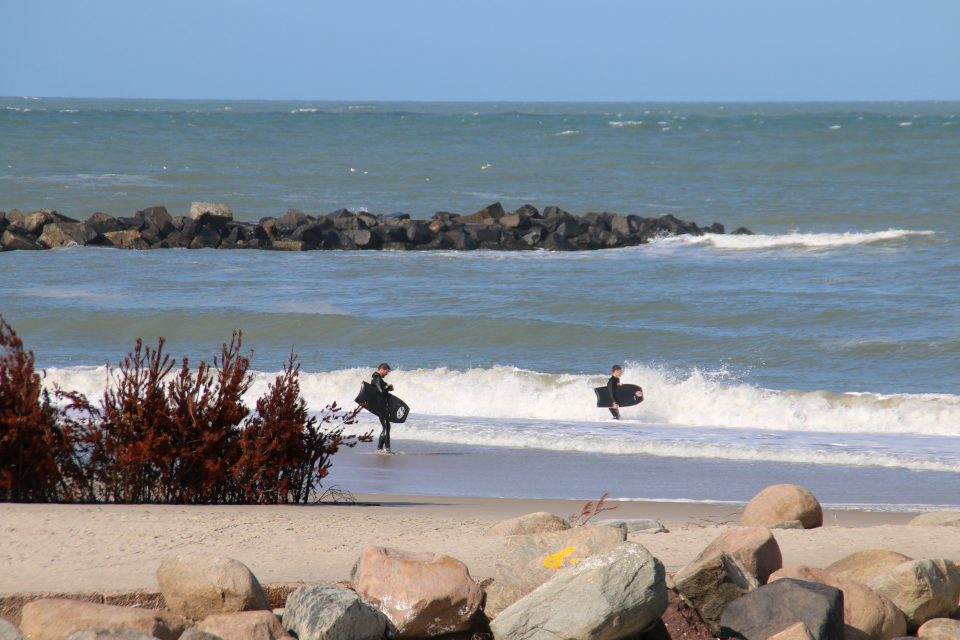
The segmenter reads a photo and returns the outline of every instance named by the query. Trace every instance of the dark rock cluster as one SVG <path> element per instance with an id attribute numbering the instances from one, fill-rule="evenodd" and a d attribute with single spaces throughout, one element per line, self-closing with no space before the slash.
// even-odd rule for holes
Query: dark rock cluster
<path id="1" fill-rule="evenodd" d="M 722 224 L 715 222 L 706 228 L 670 215 L 654 218 L 605 212 L 575 216 L 553 205 L 541 211 L 529 204 L 507 213 L 498 202 L 468 216 L 439 211 L 429 219 L 413 219 L 406 213 L 378 215 L 341 209 L 326 215 L 312 216 L 292 208 L 280 217 L 266 217 L 255 223 L 235 221 L 228 205 L 194 202 L 188 216 L 171 216 L 164 206 L 149 207 L 129 217 L 114 217 L 98 212 L 83 222 L 46 209 L 25 215 L 16 210 L 0 214 L 0 250 L 45 249 L 71 245 L 147 249 L 172 248 L 250 248 L 294 251 L 317 250 L 437 250 L 520 250 L 543 249 L 555 251 L 589 250 L 641 245 L 658 236 L 720 234 L 726 233 Z M 743 226 L 732 234 L 751 234 Z"/>

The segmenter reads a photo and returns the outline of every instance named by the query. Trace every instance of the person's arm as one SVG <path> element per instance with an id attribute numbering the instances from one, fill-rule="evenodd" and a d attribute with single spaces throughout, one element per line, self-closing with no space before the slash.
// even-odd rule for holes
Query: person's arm
<path id="1" fill-rule="evenodd" d="M 615 377 L 611 376 L 607 384 L 607 388 L 612 400 L 612 408 L 618 408 L 618 404 L 615 396 L 616 386 Z"/>
<path id="2" fill-rule="evenodd" d="M 373 382 L 377 389 L 378 393 L 382 396 L 386 396 L 388 393 L 390 385 L 387 385 L 381 376 L 377 372 L 373 376 Z"/>

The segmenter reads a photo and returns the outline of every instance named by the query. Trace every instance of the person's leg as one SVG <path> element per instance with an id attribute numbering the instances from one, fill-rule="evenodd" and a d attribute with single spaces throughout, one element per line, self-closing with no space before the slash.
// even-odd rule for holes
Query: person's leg
<path id="1" fill-rule="evenodd" d="M 390 443 L 389 439 L 390 425 L 389 421 L 384 418 L 380 418 L 382 429 L 379 439 L 378 446 L 378 450 L 390 449 Z"/>
<path id="2" fill-rule="evenodd" d="M 612 415 L 615 419 L 620 419 L 620 415 L 619 410 L 614 408 L 609 409 Z"/>
<path id="3" fill-rule="evenodd" d="M 391 451 L 390 436 L 390 429 L 391 425 L 389 421 L 384 421 L 385 439 L 385 447 L 387 451 Z"/>

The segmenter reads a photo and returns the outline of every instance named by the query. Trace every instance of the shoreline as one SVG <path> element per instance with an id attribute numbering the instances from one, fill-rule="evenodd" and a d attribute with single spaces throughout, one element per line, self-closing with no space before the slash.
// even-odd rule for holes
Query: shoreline
<path id="1" fill-rule="evenodd" d="M 489 527 L 502 520 L 537 511 L 548 511 L 564 517 L 580 512 L 586 501 L 375 494 L 356 494 L 357 501 L 375 504 L 351 506 L 326 504 L 308 506 L 52 504 L 0 504 L 0 564 L 6 568 L 0 578 L 0 593 L 105 591 L 157 588 L 155 571 L 165 556 L 192 553 L 232 556 L 247 565 L 262 583 L 335 582 L 346 580 L 361 549 L 373 545 L 446 554 L 463 561 L 477 579 L 492 577 L 500 538 L 482 535 Z M 825 510 L 824 527 L 808 530 L 773 530 L 783 553 L 784 565 L 799 564 L 822 567 L 856 551 L 881 547 L 913 557 L 946 557 L 960 562 L 960 527 L 905 527 L 915 514 L 908 513 Z M 600 514 L 596 519 L 641 517 L 658 519 L 669 532 L 630 534 L 629 538 L 645 546 L 673 573 L 691 560 L 715 537 L 738 525 L 742 507 L 698 503 L 610 501 L 618 509 Z"/>

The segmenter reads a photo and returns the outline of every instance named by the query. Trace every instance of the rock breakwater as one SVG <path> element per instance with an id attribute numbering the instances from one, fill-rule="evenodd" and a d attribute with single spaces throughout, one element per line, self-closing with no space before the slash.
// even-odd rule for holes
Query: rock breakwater
<path id="1" fill-rule="evenodd" d="M 497 202 L 466 216 L 441 211 L 426 219 L 416 219 L 405 213 L 378 215 L 341 209 L 325 215 L 312 216 L 292 208 L 282 215 L 265 217 L 256 222 L 235 221 L 231 208 L 225 204 L 194 202 L 187 216 L 171 216 L 165 206 L 152 206 L 127 217 L 115 217 L 98 212 L 83 222 L 46 209 L 24 215 L 21 211 L 0 212 L 0 251 L 47 249 L 74 245 L 131 249 L 200 248 L 240 249 L 245 248 L 290 251 L 325 250 L 531 250 L 572 251 L 637 246 L 662 236 L 724 234 L 725 227 L 717 221 L 706 227 L 668 215 L 654 218 L 605 212 L 576 216 L 553 205 L 541 211 L 529 203 L 510 213 Z M 748 229 L 740 227 L 733 234 L 752 234 Z"/>

